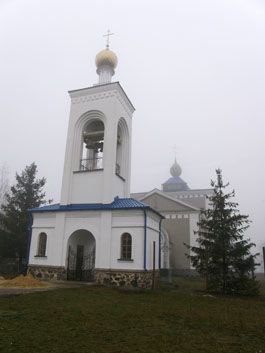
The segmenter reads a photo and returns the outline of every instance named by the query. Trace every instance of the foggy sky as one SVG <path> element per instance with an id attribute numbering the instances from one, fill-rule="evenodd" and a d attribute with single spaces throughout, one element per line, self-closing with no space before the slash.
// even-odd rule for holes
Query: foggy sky
<path id="1" fill-rule="evenodd" d="M 169 176 L 169 169 L 175 157 L 173 146 L 177 149 L 176 157 L 183 170 L 182 177 L 191 188 L 208 188 L 217 168 L 222 168 L 224 178 L 235 190 L 241 212 L 248 214 L 253 222 L 248 234 L 257 245 L 265 244 L 265 195 L 264 191 L 265 171 L 264 163 L 265 157 L 264 139 L 265 131 L 264 115 L 265 101 L 265 2 L 260 0 L 174 0 L 170 1 L 110 0 L 0 0 L 0 44 L 1 48 L 0 65 L 0 166 L 7 162 L 10 173 L 10 182 L 14 182 L 14 174 L 35 160 L 38 166 L 39 175 L 47 178 L 47 197 L 59 201 L 70 103 L 67 91 L 90 86 L 97 82 L 94 59 L 97 52 L 104 48 L 105 40 L 102 36 L 109 29 L 115 33 L 111 38 L 111 49 L 117 54 L 119 62 L 113 81 L 119 81 L 136 108 L 133 121 L 132 166 L 132 178 L 131 191 L 136 192 L 146 191 L 159 187 Z"/>

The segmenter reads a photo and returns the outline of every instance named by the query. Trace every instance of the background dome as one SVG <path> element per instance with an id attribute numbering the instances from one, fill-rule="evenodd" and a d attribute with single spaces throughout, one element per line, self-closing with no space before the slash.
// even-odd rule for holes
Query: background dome
<path id="1" fill-rule="evenodd" d="M 109 65 L 113 67 L 113 69 L 115 69 L 117 65 L 118 61 L 117 57 L 115 53 L 108 49 L 103 49 L 105 50 L 100 51 L 96 56 L 95 62 L 97 67 L 99 67 L 103 65 Z"/>
<path id="2" fill-rule="evenodd" d="M 173 165 L 172 165 L 170 169 L 170 174 L 171 172 L 172 177 L 176 177 L 180 176 L 182 171 L 180 166 L 179 165 L 176 161 L 176 159 Z"/>

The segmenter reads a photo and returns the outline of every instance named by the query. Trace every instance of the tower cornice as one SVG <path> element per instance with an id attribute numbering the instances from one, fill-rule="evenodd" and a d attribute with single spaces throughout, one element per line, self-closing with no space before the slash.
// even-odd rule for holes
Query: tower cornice
<path id="1" fill-rule="evenodd" d="M 92 87 L 83 88 L 75 90 L 68 91 L 71 98 L 72 104 L 76 104 L 82 102 L 86 102 L 95 100 L 104 99 L 111 97 L 116 96 L 127 112 L 131 115 L 135 110 L 133 105 L 126 94 L 124 90 L 119 82 L 112 83 L 90 86 Z"/>

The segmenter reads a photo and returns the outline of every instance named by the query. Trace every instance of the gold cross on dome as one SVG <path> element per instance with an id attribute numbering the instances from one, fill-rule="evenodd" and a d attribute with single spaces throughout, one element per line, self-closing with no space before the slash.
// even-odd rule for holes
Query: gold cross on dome
<path id="1" fill-rule="evenodd" d="M 107 34 L 103 35 L 103 37 L 107 37 L 106 48 L 109 48 L 109 37 L 112 35 L 114 35 L 114 33 L 111 33 L 109 29 L 107 32 Z"/>

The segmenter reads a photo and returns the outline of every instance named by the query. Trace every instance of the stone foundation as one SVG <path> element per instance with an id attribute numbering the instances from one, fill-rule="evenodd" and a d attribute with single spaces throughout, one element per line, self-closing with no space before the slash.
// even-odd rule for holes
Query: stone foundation
<path id="1" fill-rule="evenodd" d="M 152 288 L 153 275 L 153 271 L 138 271 L 106 270 L 96 269 L 95 274 L 95 279 L 96 283 L 101 285 L 121 287 L 142 288 Z M 155 289 L 159 283 L 159 271 L 155 271 Z"/>
<path id="2" fill-rule="evenodd" d="M 113 270 L 95 269 L 94 278 L 96 283 L 101 285 L 118 287 L 141 288 L 143 289 L 148 288 L 152 288 L 153 276 L 153 271 L 139 271 L 117 270 Z M 67 280 L 67 270 L 63 267 L 47 266 L 29 265 L 27 273 L 32 274 L 36 278 L 43 280 Z M 159 271 L 155 271 L 155 288 L 158 287 L 159 281 Z"/>
<path id="3" fill-rule="evenodd" d="M 28 270 L 27 272 L 32 275 L 36 278 L 43 280 L 65 280 L 67 279 L 67 275 L 65 267 L 47 266 L 30 265 L 28 266 Z"/>

